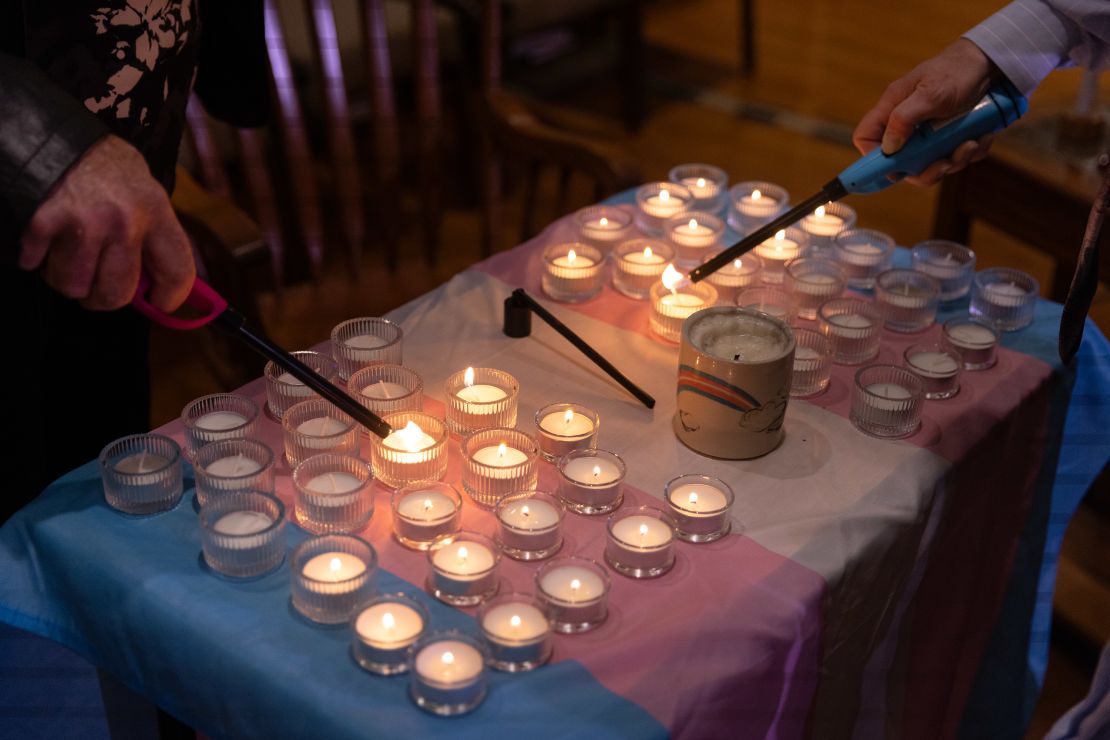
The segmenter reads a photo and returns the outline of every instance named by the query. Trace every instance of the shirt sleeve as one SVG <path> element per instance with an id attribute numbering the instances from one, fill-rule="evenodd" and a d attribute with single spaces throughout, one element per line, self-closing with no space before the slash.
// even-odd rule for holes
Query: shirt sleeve
<path id="1" fill-rule="evenodd" d="M 1076 64 L 1092 69 L 1103 69 L 1110 65 L 1110 3 L 1105 0 L 1016 0 L 963 35 L 978 47 L 1024 95 L 1029 95 L 1050 72 L 1057 68 Z"/>

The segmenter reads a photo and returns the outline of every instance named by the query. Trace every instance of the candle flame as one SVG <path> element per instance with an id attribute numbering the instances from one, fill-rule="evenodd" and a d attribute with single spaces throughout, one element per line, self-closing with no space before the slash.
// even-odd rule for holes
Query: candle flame
<path id="1" fill-rule="evenodd" d="M 414 452 L 418 449 L 424 435 L 423 430 L 414 422 L 409 420 L 404 428 L 394 433 L 407 451 Z"/>
<path id="2" fill-rule="evenodd" d="M 455 657 L 452 652 L 446 650 L 441 657 L 441 660 L 444 664 L 449 665 L 453 664 L 455 660 Z"/>
<path id="3" fill-rule="evenodd" d="M 527 505 L 523 505 L 521 511 L 522 516 L 527 517 L 530 515 L 530 511 L 528 506 Z"/>
<path id="4" fill-rule="evenodd" d="M 429 499 L 425 499 L 423 503 L 423 507 L 425 512 L 427 512 L 433 508 L 433 502 Z"/>
<path id="5" fill-rule="evenodd" d="M 645 524 L 641 524 L 639 527 L 639 533 L 642 538 L 648 534 L 648 526 Z"/>
<path id="6" fill-rule="evenodd" d="M 514 628 L 519 628 L 521 625 L 521 620 L 520 616 L 513 614 L 510 619 L 510 625 Z"/>
<path id="7" fill-rule="evenodd" d="M 742 265 L 742 263 L 741 259 L 736 259 L 733 263 L 733 268 L 737 270 L 741 269 Z"/>
<path id="8" fill-rule="evenodd" d="M 567 426 L 572 422 L 574 418 L 574 414 L 573 410 L 568 408 L 564 415 L 564 422 Z"/>
<path id="9" fill-rule="evenodd" d="M 818 206 L 814 213 L 817 218 L 822 218 L 826 215 L 826 210 L 824 206 Z"/>
<path id="10" fill-rule="evenodd" d="M 688 223 L 689 230 L 696 231 L 698 228 L 698 223 L 696 219 L 690 219 Z"/>
<path id="11" fill-rule="evenodd" d="M 474 367 L 469 367 L 465 370 L 464 377 L 464 385 L 468 387 L 473 386 L 475 378 Z"/>
<path id="12" fill-rule="evenodd" d="M 599 221 L 599 225 L 603 227 L 607 226 L 609 222 L 608 221 L 607 217 L 602 216 Z"/>
<path id="13" fill-rule="evenodd" d="M 775 237 L 774 237 L 776 241 L 781 241 L 785 240 L 785 229 L 776 232 Z"/>
<path id="14" fill-rule="evenodd" d="M 751 194 L 751 200 L 760 200 L 762 197 L 762 192 L 758 189 L 754 189 Z"/>
<path id="15" fill-rule="evenodd" d="M 669 191 L 665 189 L 662 189 L 658 197 L 661 202 L 665 202 L 669 201 L 670 195 Z"/>
<path id="16" fill-rule="evenodd" d="M 393 630 L 395 626 L 395 619 L 391 612 L 385 612 L 382 617 L 382 627 L 388 630 Z"/>
<path id="17" fill-rule="evenodd" d="M 338 573 L 342 568 L 342 563 L 339 557 L 333 557 L 329 563 L 329 567 L 332 572 Z"/>
<path id="18" fill-rule="evenodd" d="M 706 183 L 706 182 L 705 178 L 699 177 L 696 181 L 696 186 L 700 188 L 701 188 L 705 187 Z"/>
<path id="19" fill-rule="evenodd" d="M 579 579 L 575 578 L 570 582 L 570 587 L 572 591 L 577 592 L 581 587 L 581 583 Z"/>
<path id="20" fill-rule="evenodd" d="M 577 257 L 575 250 L 569 249 L 567 256 L 567 260 L 569 265 L 573 265 Z"/>
<path id="21" fill-rule="evenodd" d="M 685 283 L 685 277 L 675 268 L 673 264 L 669 264 L 665 270 L 661 278 L 663 286 L 675 294 L 676 288 Z"/>
<path id="22" fill-rule="evenodd" d="M 507 445 L 505 442 L 501 442 L 498 447 L 497 454 L 498 458 L 505 458 L 507 451 Z"/>
<path id="23" fill-rule="evenodd" d="M 650 246 L 644 248 L 643 255 L 645 259 L 649 259 L 653 256 L 653 252 Z"/>
<path id="24" fill-rule="evenodd" d="M 600 476 L 601 470 L 599 465 L 595 465 L 593 469 L 593 474 L 595 478 Z"/>
<path id="25" fill-rule="evenodd" d="M 695 492 L 691 492 L 689 496 L 689 503 L 692 505 L 697 504 L 698 500 L 698 494 Z"/>
<path id="26" fill-rule="evenodd" d="M 468 549 L 464 546 L 459 546 L 457 553 L 460 560 L 465 561 L 468 557 Z"/>

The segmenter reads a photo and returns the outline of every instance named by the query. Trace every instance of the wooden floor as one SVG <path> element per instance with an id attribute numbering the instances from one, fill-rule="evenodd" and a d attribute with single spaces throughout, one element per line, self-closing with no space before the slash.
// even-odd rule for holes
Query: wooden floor
<path id="1" fill-rule="evenodd" d="M 547 97 L 568 110 L 567 115 L 609 135 L 640 164 L 645 179 L 662 179 L 673 164 L 690 161 L 714 162 L 727 170 L 733 179 L 763 178 L 783 184 L 798 200 L 835 175 L 856 157 L 847 140 L 853 125 L 893 78 L 940 49 L 1000 4 L 981 0 L 941 0 L 925 3 L 891 3 L 880 0 L 802 0 L 757 2 L 757 74 L 745 80 L 738 75 L 737 4 L 734 0 L 665 0 L 649 5 L 645 24 L 648 52 L 649 115 L 636 135 L 625 134 L 617 122 L 616 93 L 607 75 L 590 75 L 579 84 Z M 358 278 L 337 270 L 315 285 L 297 286 L 264 301 L 265 320 L 272 335 L 288 349 L 300 349 L 325 339 L 333 325 L 350 316 L 379 315 L 433 288 L 479 257 L 477 213 L 458 207 L 449 212 L 443 233 L 443 260 L 434 270 L 420 262 L 415 237 L 399 272 L 391 275 L 379 267 L 381 257 L 372 254 Z M 154 422 L 158 425 L 178 415 L 184 403 L 201 394 L 223 390 L 201 361 L 196 337 L 158 333 L 153 344 Z M 937 190 L 900 185 L 873 196 L 852 198 L 861 224 L 887 231 L 904 245 L 929 237 Z M 1054 649 L 1044 694 L 1029 736 L 1036 737 L 1085 692 L 1091 666 L 1081 647 L 1078 659 Z M 1048 285 L 1052 265 L 1039 254 L 995 233 L 980 229 L 972 236 L 983 266 L 1006 265 L 1028 270 Z M 1078 84 L 1078 72 L 1056 73 L 1032 99 L 1033 111 L 1071 99 Z M 1093 313 L 1105 332 L 1110 328 L 1110 303 L 1102 293 Z M 513 244 L 513 201 L 508 202 L 505 247 Z"/>

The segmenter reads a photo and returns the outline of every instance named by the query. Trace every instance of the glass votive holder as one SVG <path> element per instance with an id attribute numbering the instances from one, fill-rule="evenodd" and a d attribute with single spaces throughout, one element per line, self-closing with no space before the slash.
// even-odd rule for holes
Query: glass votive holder
<path id="1" fill-rule="evenodd" d="M 270 360 L 263 369 L 266 382 L 267 407 L 274 417 L 280 420 L 286 409 L 298 402 L 318 396 L 315 392 L 291 374 Z M 337 375 L 337 364 L 332 358 L 314 351 L 297 351 L 290 354 L 326 380 L 334 381 Z"/>
<path id="2" fill-rule="evenodd" d="M 957 394 L 960 388 L 959 378 L 960 364 L 959 355 L 944 345 L 938 343 L 913 344 L 903 352 L 904 366 L 921 379 L 926 399 L 937 400 L 949 398 Z"/>
<path id="3" fill-rule="evenodd" d="M 555 558 L 540 566 L 534 576 L 537 600 L 545 607 L 556 632 L 567 634 L 584 632 L 595 628 L 605 621 L 608 614 L 607 600 L 610 587 L 610 578 L 604 567 L 592 559 L 578 556 Z"/>
<path id="4" fill-rule="evenodd" d="M 823 206 L 817 207 L 814 211 L 803 218 L 800 223 L 801 228 L 808 236 L 808 248 L 812 251 L 820 252 L 832 248 L 834 238 L 843 231 L 854 227 L 857 217 L 856 210 L 841 202 L 830 202 Z"/>
<path id="5" fill-rule="evenodd" d="M 994 366 L 997 361 L 997 347 L 1001 336 L 994 327 L 979 319 L 968 316 L 950 318 L 943 326 L 943 341 L 946 346 L 956 352 L 961 359 L 962 370 L 971 371 L 984 370 Z"/>
<path id="6" fill-rule="evenodd" d="M 578 241 L 595 247 L 604 255 L 610 254 L 614 247 L 632 236 L 633 217 L 629 210 L 613 206 L 597 205 L 580 209 L 573 216 L 578 235 Z"/>
<path id="7" fill-rule="evenodd" d="M 202 551 L 205 562 L 215 573 L 232 578 L 245 579 L 258 577 L 271 572 L 280 566 L 285 557 L 284 520 L 285 508 L 282 502 L 269 492 L 246 490 L 227 492 L 209 501 L 200 508 L 199 518 L 202 540 Z"/>
<path id="8" fill-rule="evenodd" d="M 699 163 L 688 163 L 673 167 L 668 173 L 668 180 L 686 188 L 693 198 L 692 209 L 714 214 L 720 213 L 727 205 L 728 175 L 723 169 L 712 165 Z"/>
<path id="9" fill-rule="evenodd" d="M 492 540 L 476 532 L 460 531 L 437 539 L 427 551 L 429 567 L 426 589 L 432 596 L 449 605 L 465 607 L 478 605 L 495 594 L 499 588 L 498 571 L 500 551 Z"/>
<path id="10" fill-rule="evenodd" d="M 939 283 L 935 278 L 915 270 L 907 269 L 891 269 L 879 274 L 876 279 L 875 288 L 875 302 L 883 318 L 884 327 L 894 331 L 904 333 L 918 332 L 928 328 L 935 322 L 939 301 Z"/>
<path id="11" fill-rule="evenodd" d="M 731 305 L 735 303 L 736 298 L 743 289 L 759 285 L 761 281 L 762 262 L 757 256 L 749 253 L 733 260 L 707 276 L 705 280 L 714 286 L 718 293 L 718 301 L 722 304 Z M 717 255 L 708 253 L 702 263 Z"/>
<path id="12" fill-rule="evenodd" d="M 295 517 L 301 527 L 313 533 L 352 532 L 361 529 L 372 518 L 374 501 L 369 486 L 372 477 L 370 467 L 356 456 L 327 452 L 306 458 L 293 469 L 292 480 L 295 491 Z"/>
<path id="13" fill-rule="evenodd" d="M 376 479 L 387 487 L 394 488 L 441 480 L 445 474 L 448 464 L 448 433 L 446 425 L 442 420 L 420 411 L 405 411 L 386 415 L 383 419 L 394 431 L 383 439 L 371 434 L 371 462 Z"/>
<path id="14" fill-rule="evenodd" d="M 572 303 L 584 302 L 596 296 L 605 285 L 605 257 L 599 249 L 589 245 L 576 242 L 550 245 L 543 250 L 543 272 L 541 276 L 541 285 L 545 294 L 556 301 Z"/>
<path id="15" fill-rule="evenodd" d="M 603 450 L 578 450 L 569 453 L 557 461 L 557 468 L 560 477 L 558 495 L 567 508 L 577 513 L 589 515 L 609 513 L 619 507 L 623 499 L 623 482 L 628 468 L 621 457 L 615 453 Z"/>
<path id="16" fill-rule="evenodd" d="M 679 264 L 690 267 L 700 264 L 708 253 L 720 247 L 725 228 L 724 222 L 715 216 L 703 212 L 691 211 L 669 219 L 664 223 L 664 234 L 668 242 L 674 248 L 675 258 Z"/>
<path id="17" fill-rule="evenodd" d="M 834 239 L 833 253 L 844 274 L 848 286 L 857 289 L 869 289 L 873 287 L 878 274 L 890 268 L 893 257 L 895 244 L 894 239 L 885 233 L 873 229 L 851 228 L 840 232 Z"/>
<path id="18" fill-rule="evenodd" d="M 456 434 L 466 434 L 479 429 L 490 427 L 512 427 L 516 424 L 519 384 L 513 376 L 503 371 L 491 368 L 475 368 L 469 367 L 450 376 L 445 383 L 446 421 L 449 429 Z"/>
<path id="19" fill-rule="evenodd" d="M 892 365 L 880 364 L 861 368 L 855 376 L 850 415 L 850 420 L 858 429 L 872 436 L 890 438 L 901 438 L 913 434 L 920 425 L 920 417 L 924 396 L 924 389 L 921 379 L 908 369 Z"/>
<path id="20" fill-rule="evenodd" d="M 549 557 L 559 550 L 563 543 L 562 524 L 565 508 L 557 498 L 547 493 L 536 491 L 527 491 L 505 497 L 498 503 L 495 511 L 499 525 L 497 541 L 503 553 L 514 560 L 539 560 Z"/>
<path id="21" fill-rule="evenodd" d="M 767 286 L 753 286 L 740 291 L 736 298 L 736 305 L 742 308 L 752 308 L 780 320 L 789 325 L 798 317 L 798 304 L 795 297 L 780 288 Z"/>
<path id="22" fill-rule="evenodd" d="M 552 462 L 575 449 L 592 449 L 596 447 L 600 419 L 597 412 L 582 405 L 571 403 L 556 403 L 541 408 L 535 413 L 536 440 L 540 453 L 544 460 Z"/>
<path id="23" fill-rule="evenodd" d="M 673 249 L 662 241 L 650 239 L 632 239 L 617 246 L 612 255 L 613 265 L 613 286 L 619 292 L 629 297 L 641 300 L 647 298 L 653 285 L 659 281 L 667 265 L 673 261 L 675 255 Z"/>
<path id="24" fill-rule="evenodd" d="M 689 190 L 678 184 L 663 182 L 654 182 L 642 185 L 636 192 L 637 211 L 634 218 L 636 226 L 643 232 L 651 236 L 660 236 L 663 232 L 663 226 L 667 219 L 692 211 L 694 199 Z"/>
<path id="25" fill-rule="evenodd" d="M 123 513 L 138 516 L 163 512 L 176 506 L 183 494 L 181 450 L 177 443 L 168 437 L 157 434 L 136 434 L 123 437 L 108 444 L 100 451 L 99 458 L 105 501 L 112 508 Z"/>
<path id="26" fill-rule="evenodd" d="M 686 281 L 674 288 L 667 288 L 661 280 L 653 286 L 650 293 L 651 303 L 651 311 L 649 315 L 649 324 L 654 333 L 665 341 L 676 343 L 680 341 L 682 325 L 686 318 L 698 311 L 712 306 L 718 301 L 717 290 L 705 280 L 694 284 Z"/>
<path id="27" fill-rule="evenodd" d="M 245 490 L 261 491 L 269 493 L 274 492 L 274 455 L 269 446 L 257 439 L 242 438 L 217 441 L 202 448 L 194 455 L 193 461 L 197 502 L 202 507 L 211 504 L 214 499 L 230 492 Z"/>
<path id="28" fill-rule="evenodd" d="M 675 541 L 676 535 L 674 523 L 664 511 L 650 506 L 642 506 L 615 512 L 608 517 L 605 562 L 620 574 L 635 578 L 653 578 L 663 575 L 673 567 L 675 559 Z"/>
<path id="29" fill-rule="evenodd" d="M 535 440 L 520 430 L 504 427 L 477 430 L 463 439 L 461 446 L 463 460 L 462 481 L 463 488 L 475 503 L 486 508 L 493 508 L 505 496 L 518 491 L 535 489 L 537 480 L 539 452 Z"/>
<path id="30" fill-rule="evenodd" d="M 462 497 L 453 485 L 441 482 L 436 482 L 398 488 L 391 497 L 393 535 L 405 547 L 416 550 L 428 550 L 437 538 L 456 533 L 461 529 Z"/>
<path id="31" fill-rule="evenodd" d="M 332 452 L 357 456 L 359 450 L 360 428 L 353 419 L 322 398 L 312 398 L 294 404 L 286 409 L 281 421 L 282 425 L 285 455 L 289 465 L 294 467 L 310 456 L 324 452 Z"/>
<path id="32" fill-rule="evenodd" d="M 491 666 L 498 670 L 508 672 L 520 672 L 532 670 L 545 664 L 551 658 L 553 646 L 553 630 L 546 606 L 531 594 L 521 593 L 505 593 L 488 601 L 478 610 L 477 619 L 488 645 Z"/>
<path id="33" fill-rule="evenodd" d="M 465 714 L 478 706 L 486 697 L 488 680 L 486 666 L 489 652 L 481 640 L 454 630 L 425 635 L 412 646 L 410 696 L 418 707 L 432 714 L 445 717 Z"/>
<path id="34" fill-rule="evenodd" d="M 787 263 L 783 287 L 789 293 L 794 296 L 798 304 L 798 316 L 804 319 L 815 320 L 818 307 L 829 300 L 840 296 L 845 287 L 845 280 L 839 265 L 831 260 L 818 257 L 801 257 Z"/>
<path id="35" fill-rule="evenodd" d="M 779 185 L 764 181 L 746 181 L 734 185 L 729 192 L 729 210 L 727 218 L 729 224 L 738 234 L 748 234 L 769 222 L 789 208 L 789 193 Z"/>
<path id="36" fill-rule="evenodd" d="M 396 675 L 409 671 L 410 648 L 425 632 L 431 620 L 428 610 L 419 601 L 399 592 L 382 594 L 356 607 L 349 621 L 352 635 L 351 654 L 357 664 L 369 672 L 380 675 Z"/>
<path id="37" fill-rule="evenodd" d="M 974 276 L 970 306 L 970 314 L 992 324 L 1000 331 L 1014 331 L 1024 328 L 1033 322 L 1035 307 L 1039 291 L 1038 281 L 1027 273 L 1012 268 L 988 268 L 979 272 Z"/>
<path id="38" fill-rule="evenodd" d="M 341 624 L 347 622 L 358 606 L 370 598 L 373 593 L 378 560 L 374 547 L 361 538 L 347 534 L 327 534 L 302 541 L 294 550 L 290 558 L 291 598 L 294 609 L 309 620 L 323 624 Z"/>
<path id="39" fill-rule="evenodd" d="M 420 411 L 423 407 L 423 382 L 421 377 L 412 369 L 396 364 L 375 364 L 356 371 L 348 379 L 347 388 L 351 396 L 356 399 L 359 403 L 379 416 L 383 416 L 400 411 Z"/>
<path id="40" fill-rule="evenodd" d="M 838 364 L 851 365 L 862 364 L 874 358 L 879 352 L 881 338 L 882 316 L 876 306 L 871 302 L 855 298 L 836 298 L 822 304 L 818 310 L 817 320 L 819 331 L 830 339 L 833 355 L 833 361 Z"/>
<path id="41" fill-rule="evenodd" d="M 812 329 L 804 328 L 794 328 L 795 350 L 790 395 L 796 397 L 807 397 L 816 395 L 822 392 L 829 386 L 832 361 L 832 342 L 828 336 Z"/>
<path id="42" fill-rule="evenodd" d="M 718 478 L 695 474 L 688 474 L 674 478 L 666 484 L 664 492 L 667 513 L 675 525 L 675 536 L 687 542 L 702 543 L 714 541 L 728 534 L 731 529 L 730 509 L 734 501 L 734 494 L 730 487 Z"/>
<path id="43" fill-rule="evenodd" d="M 780 285 L 784 281 L 785 267 L 786 263 L 801 256 L 808 243 L 808 236 L 800 228 L 792 227 L 786 229 L 778 230 L 773 237 L 765 240 L 753 249 L 752 253 L 760 259 L 762 264 L 761 279 L 763 283 L 774 286 Z"/>
<path id="44" fill-rule="evenodd" d="M 184 438 L 186 451 L 190 456 L 205 445 L 219 440 L 252 437 L 256 436 L 259 413 L 258 403 L 247 397 L 229 393 L 216 393 L 197 398 L 183 408 L 181 419 L 184 429 Z"/>
<path id="45" fill-rule="evenodd" d="M 359 369 L 377 363 L 401 364 L 403 357 L 403 332 L 400 326 L 385 318 L 373 317 L 361 317 L 344 321 L 333 328 L 331 334 L 332 355 L 337 365 L 338 376 L 345 381 Z"/>
<path id="46" fill-rule="evenodd" d="M 928 240 L 917 243 L 911 250 L 912 268 L 933 277 L 939 282 L 940 288 L 939 297 L 941 302 L 949 302 L 957 300 L 968 294 L 975 270 L 976 256 L 972 250 L 964 245 L 946 240 Z"/>

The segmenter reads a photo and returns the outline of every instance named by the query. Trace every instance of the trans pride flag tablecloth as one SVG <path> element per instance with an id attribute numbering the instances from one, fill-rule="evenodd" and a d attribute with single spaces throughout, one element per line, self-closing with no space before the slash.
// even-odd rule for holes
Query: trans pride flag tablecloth
<path id="1" fill-rule="evenodd" d="M 1110 438 L 1096 425 L 1110 403 L 1110 347 L 1090 326 L 1075 370 L 1063 370 L 1054 358 L 1059 306 L 1040 301 L 1035 326 L 1007 338 L 997 367 L 965 375 L 958 397 L 926 404 L 922 429 L 908 440 L 884 441 L 861 435 L 846 420 L 853 368 L 836 367 L 827 393 L 788 405 L 784 446 L 764 458 L 734 463 L 703 458 L 679 444 L 671 431 L 678 349 L 649 335 L 646 304 L 607 291 L 586 305 L 545 304 L 660 401 L 647 411 L 550 330 L 538 324 L 529 339 L 511 340 L 500 334 L 501 303 L 513 287 L 526 287 L 539 299 L 539 249 L 573 234 L 565 218 L 532 242 L 480 264 L 390 315 L 405 329 L 404 362 L 423 376 L 430 410 L 440 414 L 444 379 L 466 365 L 496 366 L 521 381 L 519 427 L 530 430 L 534 411 L 552 401 L 576 401 L 601 412 L 600 444 L 629 463 L 627 505 L 658 499 L 667 480 L 687 471 L 719 476 L 736 490 L 733 534 L 709 546 L 680 543 L 676 569 L 655 581 L 635 581 L 613 574 L 610 620 L 590 634 L 557 637 L 553 663 L 527 675 L 492 674 L 490 697 L 473 714 L 448 720 L 424 715 L 407 700 L 407 678 L 382 678 L 362 672 L 347 655 L 348 631 L 312 625 L 291 612 L 287 567 L 256 581 L 237 583 L 215 577 L 204 568 L 191 489 L 173 512 L 145 519 L 124 518 L 105 506 L 95 463 L 72 471 L 0 529 L 0 620 L 66 643 L 185 721 L 216 737 L 561 737 L 943 737 L 959 730 L 1020 722 L 1030 632 L 1046 642 L 1045 601 L 1051 590 L 1052 560 L 1068 517 L 1110 451 Z M 476 631 L 472 610 L 456 611 L 422 595 L 426 559 L 391 540 L 387 490 L 375 488 L 376 513 L 362 535 L 380 551 L 379 589 L 414 593 L 432 608 L 433 627 Z M 569 515 L 563 552 L 602 559 L 604 518 Z M 529 591 L 536 565 L 503 561 L 503 587 Z M 897 361 L 904 347 L 923 338 L 885 333 L 880 361 Z M 492 532 L 494 516 L 466 502 L 463 527 Z M 278 463 L 277 495 L 292 504 L 289 468 Z M 267 419 L 261 436 L 280 451 L 280 426 Z M 458 440 L 453 440 L 448 481 L 459 484 Z M 555 470 L 543 462 L 540 488 L 552 488 Z M 286 530 L 290 548 L 308 535 L 293 525 Z M 258 380 L 240 391 L 263 402 Z M 160 430 L 182 440 L 176 421 Z"/>

